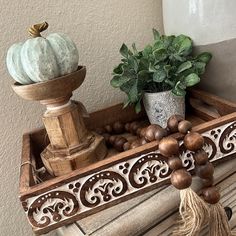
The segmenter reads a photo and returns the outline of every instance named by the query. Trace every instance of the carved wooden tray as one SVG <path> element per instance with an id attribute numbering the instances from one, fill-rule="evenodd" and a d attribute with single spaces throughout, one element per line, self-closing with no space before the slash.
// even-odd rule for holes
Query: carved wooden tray
<path id="1" fill-rule="evenodd" d="M 70 223 L 134 197 L 162 185 L 168 184 L 171 172 L 166 162 L 166 159 L 159 154 L 157 141 L 152 142 L 126 152 L 118 153 L 111 149 L 107 158 L 80 170 L 76 170 L 69 174 L 58 177 L 52 177 L 45 173 L 39 177 L 44 181 L 36 185 L 33 169 L 31 163 L 37 168 L 43 167 L 40 157 L 41 151 L 45 148 L 48 143 L 47 135 L 45 129 L 39 129 L 23 135 L 23 141 L 22 162 L 20 180 L 20 199 L 28 220 L 36 234 L 40 234 L 48 232 L 63 225 Z M 227 160 L 236 156 L 236 104 L 199 90 L 190 90 L 187 102 L 187 119 L 193 122 L 194 126 L 194 130 L 203 134 L 205 138 L 205 148 L 209 155 L 210 161 L 216 164 Z M 131 107 L 123 110 L 121 104 L 91 114 L 89 118 L 85 120 L 87 127 L 93 129 L 112 123 L 118 120 L 125 122 L 141 119 L 146 119 L 144 112 L 136 115 Z M 181 147 L 181 156 L 184 166 L 190 170 L 194 169 L 194 164 L 191 152 L 185 151 L 183 145 Z M 174 136 L 181 140 L 182 136 L 177 132 Z"/>

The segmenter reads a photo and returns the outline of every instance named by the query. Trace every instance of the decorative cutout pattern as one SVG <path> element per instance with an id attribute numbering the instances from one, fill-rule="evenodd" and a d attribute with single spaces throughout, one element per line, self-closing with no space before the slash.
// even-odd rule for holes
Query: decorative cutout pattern
<path id="1" fill-rule="evenodd" d="M 41 229 L 85 212 L 92 209 L 100 206 L 141 190 L 150 186 L 161 182 L 169 178 L 171 172 L 167 165 L 166 160 L 157 150 L 146 154 L 140 155 L 112 165 L 101 171 L 98 171 L 83 177 L 80 177 L 76 180 L 35 197 L 31 197 L 24 201 L 22 205 L 32 226 L 37 229 Z M 208 152 L 210 161 L 213 162 L 231 154 L 236 153 L 236 122 L 232 122 L 203 133 L 205 140 L 205 144 L 204 149 Z M 181 146 L 181 158 L 184 166 L 190 170 L 194 168 L 194 161 L 191 152 L 185 150 L 183 144 Z"/>

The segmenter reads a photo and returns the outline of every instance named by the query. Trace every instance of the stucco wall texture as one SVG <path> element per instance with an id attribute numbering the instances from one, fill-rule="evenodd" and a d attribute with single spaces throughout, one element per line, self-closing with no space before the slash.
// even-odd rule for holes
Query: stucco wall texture
<path id="1" fill-rule="evenodd" d="M 45 34 L 52 32 L 62 32 L 66 33 L 74 40 L 78 47 L 80 54 L 80 64 L 87 65 L 87 76 L 85 82 L 74 94 L 73 98 L 81 101 L 87 108 L 89 112 L 106 107 L 122 101 L 125 96 L 120 92 L 112 88 L 109 84 L 113 67 L 120 61 L 119 48 L 124 41 L 131 46 L 133 41 L 137 42 L 137 47 L 141 48 L 152 40 L 152 30 L 153 26 L 163 32 L 162 21 L 161 0 L 74 0 L 67 1 L 61 0 L 46 0 L 42 1 L 30 0 L 14 1 L 0 0 L 0 26 L 1 32 L 0 55 L 0 75 L 1 73 L 0 98 L 1 103 L 0 110 L 0 156 L 1 160 L 0 165 L 0 236 L 27 236 L 33 234 L 18 200 L 18 181 L 20 165 L 22 134 L 34 128 L 42 126 L 41 116 L 44 110 L 43 106 L 36 102 L 25 101 L 16 95 L 11 88 L 13 81 L 8 74 L 6 67 L 5 61 L 7 49 L 14 43 L 26 40 L 28 37 L 26 28 L 33 24 L 41 22 L 46 20 L 49 24 L 49 28 Z"/>

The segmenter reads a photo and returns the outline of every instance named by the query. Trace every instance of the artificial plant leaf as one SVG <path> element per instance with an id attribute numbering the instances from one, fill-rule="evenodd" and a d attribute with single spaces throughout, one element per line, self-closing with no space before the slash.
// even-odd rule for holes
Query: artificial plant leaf
<path id="1" fill-rule="evenodd" d="M 154 42 L 153 47 L 153 51 L 160 49 L 164 49 L 165 47 L 164 42 L 160 40 L 158 40 Z"/>
<path id="2" fill-rule="evenodd" d="M 147 80 L 149 77 L 149 71 L 147 70 L 141 70 L 143 71 L 139 71 L 138 74 L 138 79 L 141 80 Z"/>
<path id="3" fill-rule="evenodd" d="M 160 49 L 158 49 L 153 52 L 153 54 L 156 60 L 158 61 L 162 61 L 166 59 L 167 58 L 167 54 L 166 49 L 162 48 Z"/>
<path id="4" fill-rule="evenodd" d="M 137 59 L 133 56 L 130 56 L 128 59 L 128 63 L 131 69 L 132 68 L 136 73 L 138 70 L 138 65 L 139 67 Z"/>
<path id="5" fill-rule="evenodd" d="M 175 60 L 180 62 L 184 62 L 185 60 L 185 58 L 177 54 L 172 54 L 171 57 L 172 60 Z"/>
<path id="6" fill-rule="evenodd" d="M 167 65 L 169 64 L 165 65 L 163 66 L 165 67 L 163 67 L 166 74 L 166 77 L 169 77 L 171 69 L 171 65 Z"/>
<path id="7" fill-rule="evenodd" d="M 123 58 L 120 60 L 124 63 L 127 63 L 129 61 L 125 58 Z"/>
<path id="8" fill-rule="evenodd" d="M 137 80 L 135 79 L 131 79 L 121 85 L 120 88 L 120 90 L 124 92 L 128 95 L 130 90 L 131 90 L 131 88 L 135 82 Z"/>
<path id="9" fill-rule="evenodd" d="M 141 111 L 141 100 L 139 100 L 135 105 L 135 112 L 138 113 Z"/>
<path id="10" fill-rule="evenodd" d="M 202 52 L 204 53 L 199 54 L 196 59 L 201 62 L 203 62 L 207 64 L 211 59 L 212 58 L 212 54 L 207 52 Z"/>
<path id="11" fill-rule="evenodd" d="M 164 48 L 168 48 L 172 43 L 175 38 L 175 36 L 173 35 L 168 36 L 164 35 L 163 36 L 162 34 L 161 39 L 163 43 Z"/>
<path id="12" fill-rule="evenodd" d="M 114 75 L 118 74 L 122 74 L 123 72 L 123 63 L 120 63 L 118 66 L 113 69 L 113 73 Z"/>
<path id="13" fill-rule="evenodd" d="M 147 70 L 142 70 L 141 72 L 140 70 L 137 76 L 138 78 L 138 89 L 139 93 L 142 92 L 147 84 L 148 83 L 152 81 L 152 77 L 151 73 Z"/>
<path id="14" fill-rule="evenodd" d="M 156 72 L 159 67 L 159 65 L 155 66 L 153 63 L 149 63 L 149 70 L 148 68 L 149 72 Z"/>
<path id="15" fill-rule="evenodd" d="M 176 73 L 180 73 L 192 67 L 192 63 L 189 61 L 187 61 L 181 64 L 180 65 L 177 70 Z"/>
<path id="16" fill-rule="evenodd" d="M 114 76 L 110 82 L 111 86 L 115 87 L 113 88 L 118 88 L 122 86 L 122 85 L 126 83 L 131 79 L 125 76 L 120 76 L 116 75 L 118 76 Z"/>
<path id="17" fill-rule="evenodd" d="M 129 104 L 130 106 L 130 102 L 129 97 L 125 102 L 124 100 L 123 109 L 127 107 Z"/>
<path id="18" fill-rule="evenodd" d="M 160 35 L 158 31 L 157 30 L 153 28 L 152 30 L 153 32 L 154 40 L 159 40 L 160 39 Z"/>
<path id="19" fill-rule="evenodd" d="M 142 57 L 139 61 L 139 68 L 140 72 L 142 70 L 148 70 L 149 66 L 149 60 L 146 58 Z"/>
<path id="20" fill-rule="evenodd" d="M 174 88 L 175 84 L 174 82 L 169 79 L 165 79 L 165 81 L 164 82 L 169 85 L 170 85 L 171 88 Z"/>
<path id="21" fill-rule="evenodd" d="M 186 86 L 180 81 L 178 81 L 175 86 L 173 90 L 172 91 L 175 95 L 180 96 L 185 96 L 186 94 L 186 90 L 185 92 Z"/>
<path id="22" fill-rule="evenodd" d="M 201 75 L 205 72 L 206 63 L 202 62 L 195 62 L 194 65 L 194 67 L 196 74 Z"/>
<path id="23" fill-rule="evenodd" d="M 143 50 L 143 52 L 142 52 L 144 57 L 148 58 L 151 53 L 152 55 L 152 46 L 151 45 L 147 45 Z"/>
<path id="24" fill-rule="evenodd" d="M 134 103 L 138 101 L 138 80 L 135 80 L 133 84 L 130 89 L 128 96 L 132 104 L 133 103 Z"/>
<path id="25" fill-rule="evenodd" d="M 136 44 L 134 43 L 133 42 L 132 47 L 134 54 L 138 54 L 137 47 L 136 49 Z"/>
<path id="26" fill-rule="evenodd" d="M 120 49 L 120 53 L 123 57 L 128 58 L 129 52 L 129 50 L 127 46 L 125 46 L 127 45 L 123 43 Z"/>
<path id="27" fill-rule="evenodd" d="M 184 35 L 180 35 L 178 36 L 173 40 L 172 44 L 175 50 L 175 52 L 179 54 L 180 55 L 186 56 L 190 54 L 192 50 L 192 40 L 188 37 Z"/>
<path id="28" fill-rule="evenodd" d="M 166 73 L 164 69 L 161 68 L 159 69 L 155 72 L 153 74 L 153 81 L 158 83 L 163 82 L 166 77 Z"/>
<path id="29" fill-rule="evenodd" d="M 195 73 L 192 73 L 188 75 L 184 78 L 184 85 L 185 83 L 186 87 L 190 87 L 195 85 L 196 84 L 200 82 L 200 80 L 199 76 Z"/>

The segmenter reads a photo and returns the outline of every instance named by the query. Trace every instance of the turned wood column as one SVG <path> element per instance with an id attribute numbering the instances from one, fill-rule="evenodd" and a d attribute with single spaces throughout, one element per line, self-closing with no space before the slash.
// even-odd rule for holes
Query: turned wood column
<path id="1" fill-rule="evenodd" d="M 54 107 L 47 106 L 47 110 L 43 116 L 43 121 L 48 134 L 51 145 L 53 149 L 57 149 L 72 148 L 81 144 L 87 141 L 88 132 L 84 124 L 83 118 L 78 109 L 78 105 L 74 103 L 69 100 L 68 102 L 62 105 Z"/>

